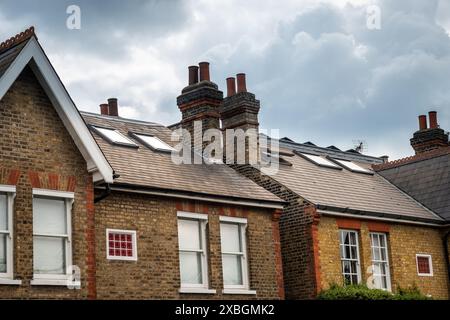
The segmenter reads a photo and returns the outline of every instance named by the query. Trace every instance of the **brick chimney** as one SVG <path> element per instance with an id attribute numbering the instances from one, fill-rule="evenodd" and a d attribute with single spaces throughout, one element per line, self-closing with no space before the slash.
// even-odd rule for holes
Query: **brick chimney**
<path id="1" fill-rule="evenodd" d="M 243 72 L 236 75 L 236 79 L 232 77 L 227 78 L 227 97 L 224 99 L 220 109 L 220 117 L 222 121 L 222 128 L 224 132 L 224 154 L 226 154 L 227 143 L 226 130 L 229 129 L 241 129 L 247 132 L 248 129 L 253 129 L 253 132 L 256 132 L 256 137 L 250 136 L 246 137 L 245 164 L 249 163 L 250 155 L 251 152 L 255 152 L 254 154 L 259 160 L 259 147 L 257 141 L 256 151 L 254 147 L 250 150 L 248 142 L 251 137 L 255 138 L 258 142 L 258 132 L 259 128 L 258 115 L 260 107 L 260 101 L 256 99 L 254 93 L 247 92 L 246 83 L 246 76 Z M 236 153 L 236 140 L 235 143 L 235 160 L 237 160 Z"/>
<path id="2" fill-rule="evenodd" d="M 188 85 L 183 89 L 181 94 L 177 98 L 177 104 L 182 114 L 182 119 L 180 123 L 181 127 L 190 131 L 192 142 L 194 138 L 194 121 L 201 121 L 202 127 L 202 133 L 208 129 L 220 129 L 219 114 L 218 109 L 223 99 L 223 92 L 219 90 L 217 85 L 210 80 L 209 62 L 200 62 L 198 66 L 192 66 L 188 67 L 189 73 L 189 78 Z M 207 142 L 203 144 L 203 148 L 208 144 Z M 197 137 L 201 142 L 201 137 Z"/>
<path id="3" fill-rule="evenodd" d="M 419 115 L 419 130 L 415 132 L 410 140 L 411 145 L 415 151 L 416 154 L 431 150 L 449 146 L 449 135 L 444 130 L 439 127 L 437 119 L 437 111 L 431 111 L 428 113 L 429 117 L 429 127 L 427 127 L 427 115 Z"/>
<path id="4" fill-rule="evenodd" d="M 104 104 L 100 104 L 100 111 L 101 115 L 109 115 L 109 107 L 107 103 L 102 103 Z"/>
<path id="5" fill-rule="evenodd" d="M 118 117 L 118 99 L 116 98 L 110 98 L 106 101 L 108 101 L 108 108 L 109 112 L 107 113 L 111 116 L 115 116 Z"/>

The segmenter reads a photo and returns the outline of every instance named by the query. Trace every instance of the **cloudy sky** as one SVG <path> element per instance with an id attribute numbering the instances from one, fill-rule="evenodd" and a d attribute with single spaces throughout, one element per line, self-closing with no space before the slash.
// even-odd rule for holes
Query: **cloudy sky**
<path id="1" fill-rule="evenodd" d="M 241 72 L 247 73 L 247 88 L 261 100 L 260 124 L 265 129 L 279 128 L 282 135 L 300 142 L 311 141 L 321 146 L 334 145 L 343 149 L 353 148 L 355 139 L 367 141 L 367 154 L 378 155 L 387 154 L 393 159 L 413 154 L 408 141 L 418 126 L 417 115 L 436 109 L 441 127 L 450 131 L 450 0 L 335 0 L 331 1 L 303 0 L 254 0 L 130 1 L 2 0 L 0 4 L 0 38 L 4 39 L 34 24 L 41 43 L 80 110 L 98 112 L 98 105 L 110 97 L 118 97 L 122 116 L 170 124 L 179 121 L 180 115 L 176 105 L 176 97 L 187 83 L 187 66 L 205 60 L 211 62 L 211 78 L 225 91 L 225 77 Z M 67 7 L 74 4 L 81 8 L 81 30 L 66 29 Z M 381 29 L 367 28 L 367 8 L 374 5 L 380 8 Z"/>

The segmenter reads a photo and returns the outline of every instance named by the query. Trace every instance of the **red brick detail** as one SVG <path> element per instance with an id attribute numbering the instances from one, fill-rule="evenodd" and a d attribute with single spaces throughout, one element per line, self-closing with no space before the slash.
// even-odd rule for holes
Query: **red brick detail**
<path id="1" fill-rule="evenodd" d="M 182 211 L 183 209 L 183 203 L 181 202 L 176 202 L 176 205 L 175 206 L 177 211 Z"/>
<path id="2" fill-rule="evenodd" d="M 16 185 L 18 182 L 20 175 L 20 171 L 18 170 L 14 170 L 14 169 L 9 171 L 9 174 L 7 182 L 8 185 Z"/>
<path id="3" fill-rule="evenodd" d="M 376 232 L 389 233 L 390 227 L 390 225 L 385 223 L 377 222 L 368 222 L 367 224 L 369 231 L 374 232 Z"/>
<path id="4" fill-rule="evenodd" d="M 49 175 L 48 173 L 48 188 L 54 190 L 58 190 L 59 188 L 59 175 L 50 173 Z"/>
<path id="5" fill-rule="evenodd" d="M 279 222 L 282 212 L 281 210 L 275 210 L 272 216 L 272 223 L 273 239 L 275 256 L 276 270 L 277 284 L 278 294 L 281 299 L 285 299 L 284 281 L 283 274 L 281 247 L 280 235 Z"/>
<path id="6" fill-rule="evenodd" d="M 313 247 L 313 265 L 315 280 L 315 284 L 316 294 L 319 294 L 321 290 L 321 276 L 320 261 L 320 257 L 318 231 L 318 227 L 320 220 L 320 216 L 317 212 L 315 206 L 309 206 L 305 208 L 305 213 L 313 217 L 313 221 L 311 227 L 311 236 Z"/>
<path id="7" fill-rule="evenodd" d="M 200 206 L 201 210 L 200 208 L 201 213 L 206 214 L 208 214 L 209 210 L 209 208 L 207 204 L 201 204 Z"/>
<path id="8" fill-rule="evenodd" d="M 426 151 L 416 155 L 388 162 L 381 164 L 372 165 L 372 168 L 376 171 L 380 171 L 408 164 L 441 156 L 443 155 L 450 154 L 450 147 L 442 147 L 434 150 Z"/>
<path id="9" fill-rule="evenodd" d="M 96 299 L 97 295 L 96 290 L 96 259 L 95 236 L 95 221 L 94 198 L 94 190 L 93 186 L 92 177 L 88 177 L 86 183 L 86 201 L 87 223 L 86 230 L 87 252 L 86 260 L 87 274 L 87 293 L 88 299 Z"/>
<path id="10" fill-rule="evenodd" d="M 41 188 L 41 183 L 40 178 L 38 173 L 33 171 L 29 171 L 28 174 L 29 178 L 32 188 Z"/>
<path id="11" fill-rule="evenodd" d="M 360 230 L 361 228 L 361 221 L 354 219 L 337 218 L 336 221 L 337 225 L 339 229 L 345 229 Z"/>
<path id="12" fill-rule="evenodd" d="M 70 176 L 67 181 L 67 183 L 66 190 L 70 192 L 74 192 L 75 191 L 76 183 L 76 177 L 74 176 Z"/>

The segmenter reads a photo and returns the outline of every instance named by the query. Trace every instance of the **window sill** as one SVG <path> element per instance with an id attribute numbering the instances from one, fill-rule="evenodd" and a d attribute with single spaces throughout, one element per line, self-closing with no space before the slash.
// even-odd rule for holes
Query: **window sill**
<path id="1" fill-rule="evenodd" d="M 256 295 L 256 290 L 238 289 L 223 289 L 223 294 L 228 294 L 245 295 Z"/>
<path id="2" fill-rule="evenodd" d="M 197 288 L 180 288 L 179 291 L 179 293 L 186 293 L 203 294 L 216 294 L 216 290 L 215 289 Z"/>
<path id="3" fill-rule="evenodd" d="M 22 280 L 6 279 L 1 279 L 0 277 L 0 285 L 20 285 L 22 284 Z"/>
<path id="4" fill-rule="evenodd" d="M 69 283 L 67 279 L 32 279 L 30 283 L 31 285 L 42 286 L 65 286 L 78 287 L 82 284 L 78 281 L 79 282 L 71 282 Z"/>

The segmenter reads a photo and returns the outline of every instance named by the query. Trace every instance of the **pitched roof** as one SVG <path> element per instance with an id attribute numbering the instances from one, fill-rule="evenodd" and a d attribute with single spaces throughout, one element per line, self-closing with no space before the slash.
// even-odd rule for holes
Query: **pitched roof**
<path id="1" fill-rule="evenodd" d="M 24 31 L 20 33 L 15 36 L 8 39 L 1 43 L 0 44 L 0 78 L 20 53 L 27 43 L 27 42 L 32 36 L 36 37 L 34 33 L 34 27 L 31 27 Z"/>
<path id="2" fill-rule="evenodd" d="M 304 143 L 299 143 L 292 140 L 286 137 L 279 139 L 279 143 L 280 147 L 284 147 L 290 149 L 313 154 L 324 155 L 335 157 L 342 159 L 353 160 L 362 162 L 366 163 L 379 164 L 385 161 L 380 157 L 376 157 L 363 154 L 353 149 L 343 151 L 333 145 L 326 147 L 320 147 L 309 141 Z"/>
<path id="3" fill-rule="evenodd" d="M 272 177 L 308 201 L 316 205 L 319 209 L 354 214 L 372 216 L 382 216 L 395 219 L 440 223 L 444 222 L 439 217 L 406 194 L 378 174 L 367 174 L 355 172 L 345 169 L 336 169 L 320 166 L 299 155 L 297 150 L 294 156 L 284 158 L 292 164 L 291 166 L 281 165 L 277 174 Z M 371 170 L 371 163 L 351 160 L 356 164 L 363 168 Z M 327 160 L 326 153 L 316 154 Z M 287 148 L 285 143 L 282 148 Z"/>
<path id="4" fill-rule="evenodd" d="M 72 138 L 86 161 L 88 171 L 93 173 L 94 181 L 98 181 L 102 180 L 108 182 L 113 182 L 113 171 L 84 122 L 79 112 L 57 74 L 37 40 L 33 26 L 25 31 L 5 41 L 0 44 L 0 101 L 8 91 L 11 86 L 26 66 L 30 66 L 33 72 L 52 102 L 57 112 Z"/>
<path id="5" fill-rule="evenodd" d="M 435 212 L 448 221 L 450 221 L 450 147 L 425 152 L 411 157 L 398 160 L 374 167 L 380 174 L 421 203 Z"/>
<path id="6" fill-rule="evenodd" d="M 115 180 L 114 185 L 126 185 L 147 188 L 187 192 L 204 195 L 218 196 L 255 202 L 267 202 L 281 204 L 281 200 L 252 181 L 244 177 L 226 165 L 222 164 L 175 164 L 171 158 L 171 154 L 151 150 L 136 140 L 132 139 L 140 147 L 134 148 L 111 144 L 98 135 L 92 130 L 99 145 L 116 172 L 120 177 Z M 155 136 L 169 145 L 175 146 L 171 139 L 172 130 L 159 124 L 108 116 L 82 112 L 83 117 L 88 124 L 117 130 L 125 136 L 129 136 L 129 132 L 151 135 Z"/>

